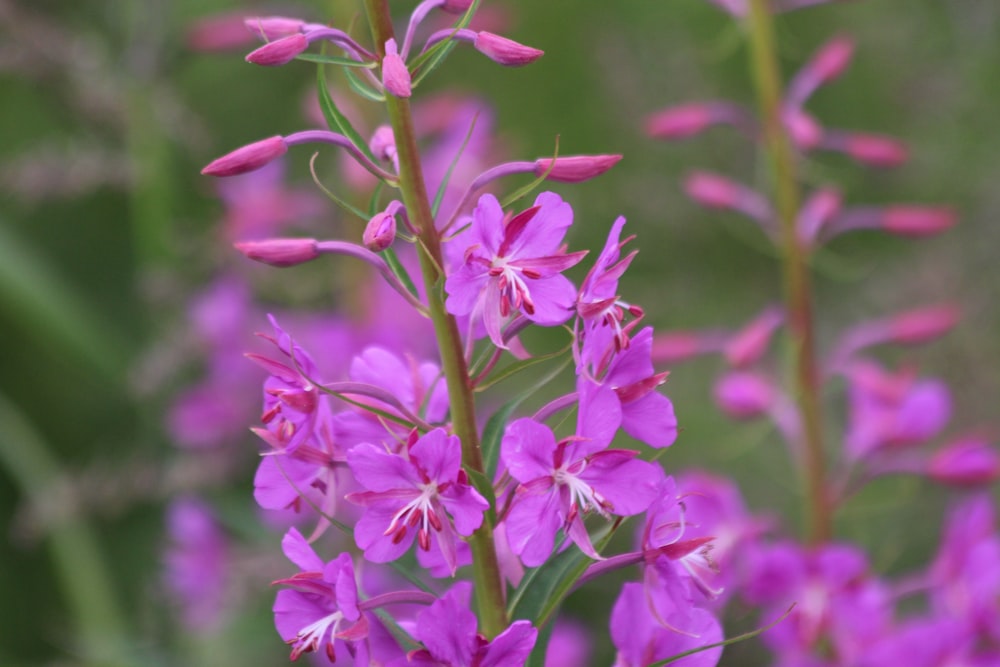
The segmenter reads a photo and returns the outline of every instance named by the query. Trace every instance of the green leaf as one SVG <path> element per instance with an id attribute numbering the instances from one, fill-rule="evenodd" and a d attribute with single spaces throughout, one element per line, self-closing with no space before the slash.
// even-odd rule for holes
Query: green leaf
<path id="1" fill-rule="evenodd" d="M 545 659 L 554 624 L 549 624 L 540 628 L 535 645 L 525 667 L 545 667 Z"/>
<path id="2" fill-rule="evenodd" d="M 385 102 L 385 96 L 381 93 L 373 89 L 355 74 L 354 70 L 345 68 L 344 72 L 349 84 L 353 90 L 366 99 L 380 103 Z"/>
<path id="3" fill-rule="evenodd" d="M 395 252 L 391 247 L 387 247 L 381 254 L 392 272 L 396 277 L 415 298 L 420 298 L 416 287 L 414 283 L 403 265 L 402 265 Z"/>
<path id="4" fill-rule="evenodd" d="M 489 503 L 489 508 L 487 512 L 487 517 L 491 525 L 495 526 L 497 521 L 496 512 L 496 498 L 493 486 L 489 479 L 482 473 L 475 470 L 470 467 L 465 467 L 464 469 L 472 484 Z"/>
<path id="5" fill-rule="evenodd" d="M 737 636 L 723 641 L 698 647 L 675 655 L 660 661 L 651 664 L 647 667 L 663 667 L 674 662 L 690 655 L 714 648 L 734 644 L 755 637 L 772 628 L 787 618 L 796 605 L 793 603 L 780 618 L 769 624 L 760 628 Z"/>
<path id="6" fill-rule="evenodd" d="M 476 384 L 475 391 L 483 391 L 504 380 L 511 377 L 524 370 L 538 364 L 560 356 L 570 351 L 572 342 L 560 350 L 546 354 L 516 361 L 497 371 L 494 375 L 483 382 Z M 560 369 L 565 367 L 565 363 Z"/>
<path id="7" fill-rule="evenodd" d="M 494 475 L 499 457 L 500 442 L 508 421 L 516 408 L 536 391 L 556 378 L 569 365 L 569 358 L 563 363 L 559 365 L 537 381 L 530 385 L 528 389 L 507 402 L 490 417 L 484 428 L 481 446 L 483 452 L 485 469 L 490 475 Z"/>
<path id="8" fill-rule="evenodd" d="M 369 218 L 373 217 L 378 213 L 381 208 L 379 204 L 381 194 L 385 186 L 385 182 L 380 180 L 379 180 L 373 190 L 369 203 L 368 212 Z"/>
<path id="9" fill-rule="evenodd" d="M 315 152 L 310 160 L 310 170 L 314 182 L 324 193 L 328 197 L 336 204 L 346 211 L 362 220 L 367 220 L 370 218 L 365 213 L 345 200 L 342 199 L 325 186 L 321 182 L 315 169 L 315 161 L 319 154 Z"/>
<path id="10" fill-rule="evenodd" d="M 328 65 L 334 65 L 348 67 L 355 67 L 368 69 L 372 69 L 376 66 L 375 63 L 361 62 L 345 57 L 311 53 L 301 53 L 295 59 L 305 61 Z"/>
<path id="11" fill-rule="evenodd" d="M 454 48 L 456 43 L 450 38 L 437 44 L 425 54 L 430 56 L 413 77 L 411 85 L 414 89 L 431 73 L 437 69 L 444 61 Z"/>
<path id="12" fill-rule="evenodd" d="M 501 203 L 501 207 L 506 208 L 523 198 L 539 187 L 544 182 L 555 165 L 555 161 L 559 153 L 559 139 L 557 135 L 553 154 L 549 166 L 544 173 L 528 184 L 516 190 L 505 198 Z"/>
<path id="13" fill-rule="evenodd" d="M 472 121 L 468 131 L 458 151 L 449 166 L 438 188 L 431 207 L 432 216 L 436 217 L 447 188 L 449 182 L 454 170 L 462 156 L 474 131 L 479 116 L 478 111 Z"/>
<path id="14" fill-rule="evenodd" d="M 349 138 L 354 145 L 373 162 L 379 163 L 365 140 L 338 108 L 330 95 L 325 76 L 324 66 L 322 64 L 317 67 L 317 87 L 319 103 L 325 119 L 331 131 L 338 132 Z"/>
<path id="15" fill-rule="evenodd" d="M 555 599 L 563 588 L 567 591 L 586 568 L 593 561 L 572 544 L 568 549 L 550 558 L 545 564 L 530 571 L 524 578 L 510 600 L 508 612 L 511 619 L 529 619 L 539 628 L 541 614 L 550 599 Z"/>

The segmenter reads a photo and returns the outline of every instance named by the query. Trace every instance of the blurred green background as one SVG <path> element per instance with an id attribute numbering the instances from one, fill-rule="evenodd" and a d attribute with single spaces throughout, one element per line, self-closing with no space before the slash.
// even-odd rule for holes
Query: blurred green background
<path id="1" fill-rule="evenodd" d="M 207 0 L 79 2 L 0 0 L 0 594 L 0 665 L 79 664 L 78 630 L 99 637 L 113 630 L 129 664 L 283 664 L 285 652 L 269 621 L 270 596 L 250 593 L 273 578 L 269 569 L 242 562 L 241 614 L 211 637 L 191 638 L 174 623 L 160 583 L 164 504 L 181 490 L 200 488 L 234 517 L 228 527 L 243 540 L 273 543 L 273 536 L 254 533 L 249 491 L 257 446 L 247 437 L 240 464 L 216 476 L 187 467 L 164 433 L 163 415 L 173 393 L 199 375 L 197 366 L 185 361 L 186 302 L 232 254 L 217 232 L 222 207 L 198 169 L 215 156 L 253 140 L 303 127 L 303 100 L 316 75 L 306 63 L 267 71 L 242 62 L 243 52 L 197 53 L 185 41 L 190 21 L 223 11 L 351 18 L 351 3 L 245 4 Z M 700 210 L 682 196 L 678 181 L 689 169 L 711 169 L 751 183 L 760 167 L 750 145 L 725 128 L 675 145 L 652 142 L 641 134 L 644 115 L 669 104 L 723 98 L 751 103 L 744 41 L 733 21 L 702 0 L 540 2 L 486 2 L 516 40 L 544 49 L 546 56 L 525 70 L 501 69 L 469 49 L 457 49 L 447 66 L 427 81 L 427 90 L 453 89 L 480 97 L 494 106 L 505 151 L 515 159 L 549 154 L 558 134 L 562 153 L 621 152 L 626 158 L 606 176 L 588 185 L 557 188 L 576 208 L 573 248 L 596 247 L 616 215 L 626 215 L 641 251 L 621 292 L 642 305 L 659 330 L 738 325 L 778 296 L 777 265 L 746 221 Z M 808 179 L 839 184 L 849 203 L 949 203 L 961 211 L 961 225 L 941 237 L 915 242 L 866 233 L 835 241 L 816 264 L 821 343 L 828 344 L 845 324 L 924 303 L 956 300 L 965 312 L 961 328 L 939 343 L 887 359 L 917 361 L 923 372 L 948 379 L 957 397 L 952 433 L 971 427 L 995 429 L 1000 383 L 1000 273 L 997 268 L 1000 161 L 1000 4 L 972 0 L 876 0 L 838 3 L 781 17 L 779 27 L 783 65 L 790 74 L 827 38 L 843 32 L 857 39 L 856 61 L 842 78 L 820 92 L 808 107 L 828 126 L 892 134 L 909 143 L 914 158 L 901 169 L 871 172 L 830 154 L 809 157 Z M 676 367 L 667 385 L 685 432 L 663 461 L 669 471 L 694 466 L 735 476 L 754 510 L 779 511 L 794 528 L 798 492 L 774 434 L 757 426 L 734 425 L 721 418 L 708 396 L 719 366 L 713 358 Z M 902 572 L 921 564 L 933 550 L 946 494 L 914 479 L 890 479 L 875 484 L 838 516 L 839 536 L 864 543 L 881 571 Z M 290 160 L 296 180 L 307 182 L 305 151 Z M 831 396 L 831 435 L 838 433 L 838 397 Z M 395 2 L 401 14 L 415 3 Z"/>

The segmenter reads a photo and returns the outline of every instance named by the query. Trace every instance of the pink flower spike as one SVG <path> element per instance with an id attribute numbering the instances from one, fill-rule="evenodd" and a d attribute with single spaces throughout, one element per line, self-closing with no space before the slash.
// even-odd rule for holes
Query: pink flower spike
<path id="1" fill-rule="evenodd" d="M 266 17 L 248 17 L 243 20 L 243 24 L 249 32 L 269 42 L 302 32 L 306 24 L 303 20 L 288 17 L 276 16 L 268 16 Z"/>
<path id="2" fill-rule="evenodd" d="M 605 154 L 603 155 L 584 155 L 550 158 L 541 158 L 535 161 L 535 176 L 546 175 L 546 180 L 569 183 L 577 183 L 586 181 L 601 175 L 608 171 L 622 159 L 622 154 Z"/>
<path id="3" fill-rule="evenodd" d="M 955 304 L 939 304 L 901 313 L 890 320 L 889 325 L 891 341 L 902 344 L 919 344 L 937 339 L 950 331 L 957 323 L 960 317 L 960 310 Z"/>
<path id="4" fill-rule="evenodd" d="M 934 235 L 949 229 L 957 223 L 957 215 L 952 209 L 945 207 L 933 207 L 902 205 L 896 205 L 885 208 L 882 214 L 881 221 L 882 228 L 891 233 L 911 237 L 922 237 Z"/>
<path id="5" fill-rule="evenodd" d="M 280 66 L 289 63 L 308 48 L 309 42 L 306 36 L 300 33 L 295 33 L 263 45 L 246 56 L 246 62 L 263 66 Z"/>
<path id="6" fill-rule="evenodd" d="M 283 136 L 277 135 L 239 148 L 213 161 L 200 171 L 204 175 L 209 175 L 219 177 L 233 176 L 257 170 L 286 153 L 288 147 Z"/>
<path id="7" fill-rule="evenodd" d="M 233 246 L 250 259 L 277 267 L 288 267 L 311 261 L 319 256 L 316 239 L 307 238 L 299 239 L 287 238 L 237 242 Z"/>
<path id="8" fill-rule="evenodd" d="M 951 442 L 934 454 L 927 466 L 927 475 L 938 482 L 959 486 L 978 486 L 992 483 L 1000 477 L 1000 454 L 986 442 L 978 438 L 967 438 Z"/>
<path id="9" fill-rule="evenodd" d="M 385 45 L 385 54 L 382 61 L 382 82 L 387 92 L 398 98 L 409 98 L 412 94 L 410 73 L 398 52 L 397 45 L 394 39 L 388 39 Z"/>
<path id="10" fill-rule="evenodd" d="M 475 35 L 474 47 L 493 61 L 505 66 L 517 67 L 529 64 L 544 55 L 544 51 L 523 45 L 515 41 L 483 30 Z"/>

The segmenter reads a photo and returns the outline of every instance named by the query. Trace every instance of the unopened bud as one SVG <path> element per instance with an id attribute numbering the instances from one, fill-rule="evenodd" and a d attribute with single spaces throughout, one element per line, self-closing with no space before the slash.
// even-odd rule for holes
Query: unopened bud
<path id="1" fill-rule="evenodd" d="M 818 146 L 823 134 L 823 129 L 815 118 L 799 109 L 789 109 L 783 115 L 784 124 L 796 146 L 804 150 L 809 150 Z"/>
<path id="2" fill-rule="evenodd" d="M 374 252 L 380 252 L 386 249 L 393 243 L 396 233 L 396 225 L 395 214 L 384 211 L 375 215 L 368 223 L 364 231 L 362 240 L 365 247 Z"/>
<path id="3" fill-rule="evenodd" d="M 905 236 L 918 237 L 930 236 L 945 231 L 957 223 L 957 216 L 953 210 L 945 207 L 929 207 L 900 205 L 887 207 L 883 212 L 881 220 L 883 228 L 888 232 Z"/>
<path id="4" fill-rule="evenodd" d="M 902 142 L 885 136 L 866 134 L 853 134 L 847 138 L 845 152 L 855 159 L 870 166 L 887 168 L 898 166 L 908 159 L 908 150 Z"/>
<path id="5" fill-rule="evenodd" d="M 842 201 L 842 197 L 837 190 L 830 188 L 821 188 L 813 193 L 802 206 L 796 220 L 796 224 L 800 240 L 807 245 L 812 243 L 818 236 L 822 228 L 840 212 Z"/>
<path id="6" fill-rule="evenodd" d="M 277 16 L 270 16 L 266 17 L 249 17 L 244 19 L 243 23 L 246 29 L 252 34 L 260 37 L 269 42 L 301 32 L 306 23 L 299 19 Z"/>
<path id="7" fill-rule="evenodd" d="M 610 169 L 622 159 L 622 155 L 616 154 L 608 154 L 606 155 L 585 155 L 562 157 L 558 157 L 554 159 L 548 158 L 541 158 L 535 161 L 535 176 L 546 175 L 547 180 L 570 183 L 583 182 L 601 175 Z"/>
<path id="8" fill-rule="evenodd" d="M 247 55 L 245 60 L 250 63 L 263 66 L 279 66 L 289 63 L 308 48 L 309 42 L 306 36 L 300 33 L 296 33 L 265 44 Z"/>
<path id="9" fill-rule="evenodd" d="M 666 139 L 678 139 L 690 137 L 702 131 L 712 123 L 712 112 L 707 104 L 688 104 L 667 109 L 656 113 L 648 117 L 646 121 L 646 133 L 653 138 Z"/>
<path id="10" fill-rule="evenodd" d="M 728 341 L 723 349 L 723 353 L 728 363 L 737 368 L 745 367 L 758 361 L 766 352 L 774 333 L 784 320 L 783 311 L 777 307 L 769 307 L 756 317 Z"/>
<path id="11" fill-rule="evenodd" d="M 938 482 L 962 486 L 983 485 L 992 483 L 1000 477 L 1000 456 L 993 447 L 979 439 L 971 438 L 952 442 L 935 453 L 928 464 L 927 475 Z"/>
<path id="12" fill-rule="evenodd" d="M 381 125 L 375 130 L 369 143 L 369 146 L 373 154 L 380 159 L 392 161 L 396 155 L 396 148 L 394 135 L 391 127 L 387 125 Z"/>
<path id="13" fill-rule="evenodd" d="M 287 144 L 282 136 L 278 135 L 239 148 L 213 161 L 200 171 L 204 175 L 210 175 L 220 177 L 232 176 L 254 171 L 287 153 Z"/>
<path id="14" fill-rule="evenodd" d="M 686 193 L 699 204 L 711 208 L 729 209 L 735 208 L 740 195 L 741 189 L 739 185 L 730 180 L 712 173 L 699 171 L 691 174 L 685 179 L 683 186 Z"/>
<path id="15" fill-rule="evenodd" d="M 714 396 L 717 403 L 728 416 L 735 419 L 752 419 L 766 414 L 775 401 L 775 393 L 771 382 L 763 376 L 753 372 L 733 372 L 722 377 L 716 384 L 714 390 Z"/>
<path id="16" fill-rule="evenodd" d="M 530 47 L 509 39 L 486 31 L 478 32 L 474 41 L 474 47 L 493 61 L 506 66 L 522 66 L 532 63 L 543 55 L 544 51 Z"/>
<path id="17" fill-rule="evenodd" d="M 410 73 L 398 52 L 397 44 L 394 39 L 388 39 L 385 45 L 385 54 L 382 61 L 382 82 L 387 92 L 398 98 L 409 98 L 412 94 Z"/>
<path id="18" fill-rule="evenodd" d="M 854 43 L 849 37 L 839 36 L 826 43 L 816 54 L 813 59 L 807 66 L 813 75 L 822 83 L 826 83 L 842 74 L 850 62 L 854 51 Z"/>
<path id="19" fill-rule="evenodd" d="M 889 324 L 890 332 L 893 342 L 904 344 L 919 344 L 933 340 L 949 332 L 957 324 L 960 314 L 958 307 L 951 304 L 942 304 L 919 309 L 903 313 L 893 318 Z"/>
<path id="20" fill-rule="evenodd" d="M 319 256 L 316 239 L 306 238 L 300 239 L 281 238 L 255 241 L 236 242 L 233 246 L 250 259 L 277 267 L 288 267 L 313 260 Z"/>

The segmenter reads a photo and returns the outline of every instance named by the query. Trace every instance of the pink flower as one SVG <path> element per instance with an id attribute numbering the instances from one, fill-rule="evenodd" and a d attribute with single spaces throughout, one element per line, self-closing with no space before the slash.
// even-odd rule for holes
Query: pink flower
<path id="1" fill-rule="evenodd" d="M 566 253 L 559 247 L 573 219 L 572 209 L 556 194 L 547 191 L 538 196 L 533 207 L 507 220 L 496 198 L 490 194 L 481 197 L 475 210 L 471 229 L 456 241 L 466 239 L 465 261 L 461 268 L 446 279 L 445 288 L 448 295 L 445 307 L 454 315 L 471 317 L 472 324 L 482 320 L 492 343 L 506 349 L 501 332 L 502 321 L 518 310 L 536 324 L 551 326 L 560 324 L 570 317 L 576 298 L 576 288 L 560 273 L 577 264 L 586 252 Z"/>

